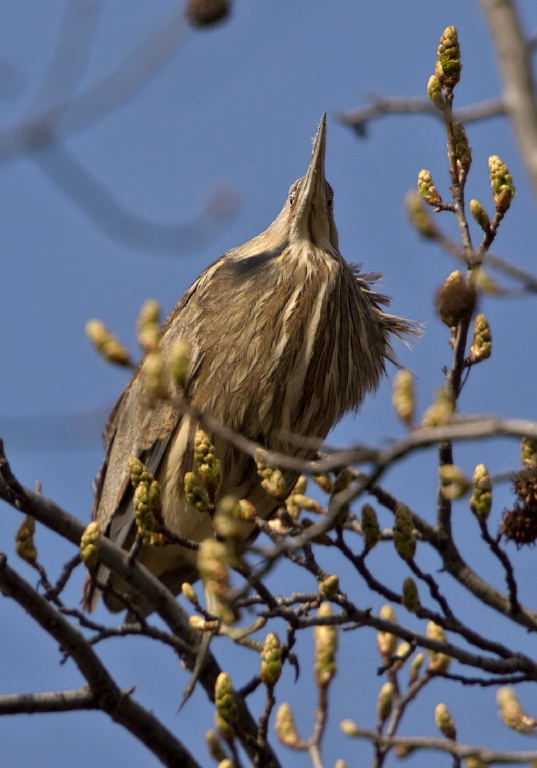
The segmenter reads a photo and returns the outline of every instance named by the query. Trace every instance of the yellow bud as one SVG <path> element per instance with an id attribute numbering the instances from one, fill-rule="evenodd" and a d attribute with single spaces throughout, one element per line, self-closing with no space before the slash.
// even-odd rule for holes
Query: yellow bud
<path id="1" fill-rule="evenodd" d="M 130 355 L 128 351 L 114 335 L 110 332 L 102 321 L 95 319 L 87 321 L 85 328 L 87 337 L 93 345 L 96 350 L 107 362 L 123 366 L 132 366 Z"/>
<path id="2" fill-rule="evenodd" d="M 423 652 L 419 652 L 413 659 L 411 663 L 410 672 L 410 684 L 414 683 L 418 679 L 421 668 L 424 662 L 425 656 Z"/>
<path id="3" fill-rule="evenodd" d="M 131 456 L 128 460 L 128 469 L 133 487 L 136 488 L 139 483 L 151 483 L 154 479 L 145 466 L 137 457 Z"/>
<path id="4" fill-rule="evenodd" d="M 443 653 L 438 651 L 428 650 L 429 660 L 428 668 L 430 672 L 441 673 L 446 672 L 448 669 L 451 661 L 450 657 Z M 426 636 L 440 643 L 446 643 L 446 637 L 443 628 L 432 621 L 429 621 L 426 628 Z"/>
<path id="5" fill-rule="evenodd" d="M 359 732 L 357 725 L 352 720 L 348 719 L 344 719 L 340 724 L 340 729 L 346 736 L 351 737 L 356 737 Z"/>
<path id="6" fill-rule="evenodd" d="M 207 620 L 197 615 L 193 615 L 189 617 L 189 625 L 194 629 L 201 632 L 211 632 L 213 633 L 217 631 L 219 627 L 219 620 Z"/>
<path id="7" fill-rule="evenodd" d="M 475 467 L 472 482 L 473 492 L 470 501 L 470 506 L 472 511 L 480 520 L 485 521 L 490 514 L 492 503 L 492 487 L 490 477 L 487 469 L 484 464 L 480 464 Z"/>
<path id="8" fill-rule="evenodd" d="M 220 481 L 221 469 L 221 462 L 217 459 L 214 445 L 207 434 L 202 430 L 198 430 L 195 435 L 194 448 L 196 460 L 200 477 L 203 483 L 209 490 L 216 489 Z"/>
<path id="9" fill-rule="evenodd" d="M 491 156 L 489 159 L 489 171 L 491 184 L 496 211 L 502 215 L 506 213 L 510 206 L 515 193 L 515 189 L 512 177 L 503 161 L 497 156 Z"/>
<path id="10" fill-rule="evenodd" d="M 293 714 L 290 703 L 282 703 L 279 707 L 276 714 L 275 725 L 276 732 L 280 741 L 286 746 L 296 748 L 300 741 L 295 724 Z"/>
<path id="11" fill-rule="evenodd" d="M 478 291 L 483 294 L 491 296 L 498 296 L 502 290 L 499 284 L 492 277 L 488 271 L 481 266 L 477 275 L 476 284 Z"/>
<path id="12" fill-rule="evenodd" d="M 168 398 L 167 380 L 164 362 L 160 349 L 156 349 L 147 353 L 144 359 L 140 372 L 145 385 L 148 398 L 151 405 L 158 399 L 164 399 Z"/>
<path id="13" fill-rule="evenodd" d="M 312 474 L 312 478 L 319 487 L 326 493 L 332 493 L 333 484 L 331 479 L 328 473 Z"/>
<path id="14" fill-rule="evenodd" d="M 523 437 L 521 443 L 521 462 L 526 466 L 532 466 L 537 465 L 537 440 L 529 437 Z M 535 426 L 531 422 L 528 426 Z"/>
<path id="15" fill-rule="evenodd" d="M 478 757 L 474 755 L 464 758 L 464 764 L 465 768 L 488 768 L 489 764 L 485 762 Z"/>
<path id="16" fill-rule="evenodd" d="M 319 591 L 322 598 L 325 599 L 333 598 L 339 591 L 339 577 L 336 575 L 328 575 L 324 580 L 319 583 Z"/>
<path id="17" fill-rule="evenodd" d="M 184 479 L 184 483 L 186 500 L 196 509 L 200 512 L 207 512 L 209 508 L 209 501 L 206 489 L 202 485 L 197 475 L 193 472 L 186 472 Z"/>
<path id="18" fill-rule="evenodd" d="M 472 363 L 478 363 L 490 357 L 492 348 L 492 339 L 490 327 L 487 319 L 484 314 L 480 314 L 475 317 L 474 326 L 473 339 L 471 345 L 470 352 L 470 356 Z"/>
<path id="19" fill-rule="evenodd" d="M 272 632 L 266 637 L 261 655 L 261 669 L 260 674 L 262 682 L 271 689 L 276 684 L 280 677 L 282 669 L 282 656 L 281 645 L 277 634 Z"/>
<path id="20" fill-rule="evenodd" d="M 192 604 L 196 606 L 200 603 L 199 602 L 197 596 L 192 585 L 188 582 L 183 582 L 181 586 L 181 590 L 184 597 Z"/>
<path id="21" fill-rule="evenodd" d="M 442 199 L 435 187 L 430 173 L 427 169 L 419 171 L 417 185 L 418 193 L 423 200 L 429 205 L 433 207 L 436 207 L 442 203 Z"/>
<path id="22" fill-rule="evenodd" d="M 285 480 L 281 471 L 280 470 L 269 466 L 262 461 L 256 460 L 258 474 L 262 479 L 261 485 L 268 494 L 278 499 L 284 500 L 287 494 L 286 489 Z"/>
<path id="23" fill-rule="evenodd" d="M 422 419 L 422 427 L 430 427 L 441 426 L 450 422 L 454 412 L 455 407 L 453 399 L 446 389 L 441 388 L 436 391 L 435 402 L 426 410 Z"/>
<path id="24" fill-rule="evenodd" d="M 81 538 L 80 547 L 80 555 L 82 560 L 88 568 L 92 568 L 97 562 L 100 543 L 101 530 L 98 522 L 92 521 L 86 528 Z"/>
<path id="25" fill-rule="evenodd" d="M 487 233 L 490 231 L 490 219 L 485 209 L 480 202 L 475 199 L 472 199 L 469 204 L 470 212 L 474 219 L 484 232 Z"/>
<path id="26" fill-rule="evenodd" d="M 408 218 L 410 222 L 422 237 L 429 239 L 437 239 L 439 236 L 439 231 L 425 207 L 419 195 L 413 191 L 409 191 L 405 197 L 405 206 Z"/>
<path id="27" fill-rule="evenodd" d="M 220 743 L 216 732 L 212 730 L 208 730 L 205 734 L 205 740 L 206 744 L 209 754 L 213 759 L 217 761 L 221 761 L 225 759 L 226 755 Z"/>
<path id="28" fill-rule="evenodd" d="M 146 352 L 156 350 L 159 345 L 161 336 L 160 329 L 160 308 L 157 301 L 150 299 L 143 304 L 138 317 L 137 326 L 137 332 L 138 342 L 145 353 Z"/>
<path id="29" fill-rule="evenodd" d="M 456 740 L 456 728 L 452 717 L 444 703 L 439 703 L 435 709 L 435 724 L 442 734 L 447 738 L 451 740 Z"/>
<path id="30" fill-rule="evenodd" d="M 506 686 L 499 689 L 496 697 L 499 708 L 499 716 L 508 727 L 520 733 L 528 734 L 535 732 L 537 725 L 537 720 L 526 715 L 517 697 L 514 689 Z"/>
<path id="31" fill-rule="evenodd" d="M 305 475 L 301 475 L 298 479 L 293 488 L 291 492 L 293 494 L 305 494 L 307 487 L 308 483 L 308 479 Z"/>
<path id="32" fill-rule="evenodd" d="M 215 703 L 217 714 L 227 723 L 231 725 L 238 721 L 238 709 L 235 701 L 233 689 L 230 676 L 226 672 L 221 672 L 218 677 L 215 684 Z"/>
<path id="33" fill-rule="evenodd" d="M 395 651 L 397 643 L 397 638 L 393 633 L 382 631 L 377 631 L 377 647 L 384 661 L 390 660 Z M 391 605 L 387 604 L 382 607 L 379 613 L 379 618 L 395 623 L 396 619 L 395 613 Z"/>
<path id="34" fill-rule="evenodd" d="M 317 685 L 321 688 L 327 688 L 336 673 L 336 654 L 338 643 L 338 639 L 337 628 L 332 625 L 319 625 L 314 627 L 315 655 L 314 669 Z M 319 608 L 318 612 L 318 616 L 323 617 L 328 617 L 333 616 L 329 602 L 323 602 Z"/>
<path id="35" fill-rule="evenodd" d="M 451 89 L 459 82 L 461 70 L 461 58 L 457 32 L 455 26 L 448 26 L 444 31 L 441 37 L 437 53 L 439 67 L 437 71 L 441 85 L 447 88 Z"/>
<path id="36" fill-rule="evenodd" d="M 392 667 L 393 671 L 397 671 L 401 669 L 406 661 L 408 660 L 411 648 L 410 644 L 404 641 L 399 643 L 395 651 L 395 660 Z"/>
<path id="37" fill-rule="evenodd" d="M 414 378 L 411 372 L 404 368 L 396 373 L 393 381 L 392 392 L 392 401 L 396 414 L 407 427 L 411 428 L 414 418 L 415 405 L 414 382 Z"/>
<path id="38" fill-rule="evenodd" d="M 443 110 L 445 109 L 446 104 L 442 94 L 442 88 L 439 77 L 437 75 L 433 75 L 428 79 L 427 90 L 427 96 L 438 109 Z"/>
<path id="39" fill-rule="evenodd" d="M 381 725 L 385 723 L 391 713 L 395 691 L 393 683 L 387 682 L 382 686 L 377 699 L 377 714 Z"/>
<path id="40" fill-rule="evenodd" d="M 447 499 L 458 499 L 466 495 L 471 486 L 470 482 L 462 470 L 458 467 L 454 465 L 443 465 L 439 467 L 438 473 L 442 488 L 442 495 Z"/>
<path id="41" fill-rule="evenodd" d="M 35 519 L 28 514 L 23 520 L 15 536 L 16 547 L 16 551 L 20 558 L 31 565 L 35 564 L 37 560 L 37 551 L 34 540 L 35 530 Z"/>
<path id="42" fill-rule="evenodd" d="M 180 338 L 173 342 L 170 348 L 167 360 L 168 372 L 171 379 L 183 389 L 185 389 L 191 354 L 191 348 L 189 343 L 185 338 Z"/>

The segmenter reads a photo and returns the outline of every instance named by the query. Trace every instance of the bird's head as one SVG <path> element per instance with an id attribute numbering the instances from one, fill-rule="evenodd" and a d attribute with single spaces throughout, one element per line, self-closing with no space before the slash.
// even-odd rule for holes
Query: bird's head
<path id="1" fill-rule="evenodd" d="M 285 213 L 289 228 L 289 239 L 290 243 L 310 242 L 317 247 L 327 251 L 330 247 L 338 250 L 338 235 L 333 216 L 333 190 L 325 177 L 326 114 L 323 114 L 316 135 L 311 159 L 305 176 L 297 181 L 291 186 L 283 213 Z"/>

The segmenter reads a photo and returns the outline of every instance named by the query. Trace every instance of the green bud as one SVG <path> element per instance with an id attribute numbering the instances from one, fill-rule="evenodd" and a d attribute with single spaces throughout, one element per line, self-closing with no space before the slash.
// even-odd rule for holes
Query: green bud
<path id="1" fill-rule="evenodd" d="M 402 369 L 396 373 L 393 380 L 392 391 L 392 404 L 399 419 L 409 428 L 411 428 L 414 420 L 415 408 L 414 378 L 412 373 L 406 369 Z"/>
<path id="2" fill-rule="evenodd" d="M 438 473 L 442 488 L 442 494 L 444 498 L 453 500 L 461 498 L 467 493 L 471 486 L 470 481 L 459 467 L 447 464 L 439 467 Z"/>
<path id="3" fill-rule="evenodd" d="M 435 187 L 430 172 L 427 170 L 421 170 L 418 175 L 418 181 L 417 183 L 418 193 L 423 200 L 429 205 L 433 207 L 436 207 L 442 203 L 442 199 Z"/>
<path id="4" fill-rule="evenodd" d="M 399 505 L 396 510 L 395 517 L 395 524 L 393 530 L 393 537 L 396 550 L 400 557 L 406 561 L 410 560 L 414 557 L 416 550 L 416 542 L 414 536 L 414 528 L 412 515 L 408 507 L 404 505 Z"/>
<path id="5" fill-rule="evenodd" d="M 528 466 L 532 466 L 537 465 L 537 440 L 527 437 L 523 437 L 521 443 L 521 461 L 524 465 Z"/>
<path id="6" fill-rule="evenodd" d="M 314 627 L 315 655 L 314 669 L 317 685 L 321 688 L 327 688 L 336 673 L 337 668 L 335 659 L 338 643 L 338 637 L 337 628 L 332 625 L 319 625 Z M 333 616 L 329 602 L 323 602 L 318 611 L 318 616 L 323 617 Z"/>
<path id="7" fill-rule="evenodd" d="M 410 684 L 414 683 L 418 679 L 420 670 L 423 665 L 425 657 L 424 653 L 420 651 L 413 659 L 411 663 L 410 672 Z"/>
<path id="8" fill-rule="evenodd" d="M 377 631 L 377 646 L 380 654 L 384 661 L 389 660 L 394 654 L 397 644 L 397 636 L 391 633 L 384 631 Z M 379 613 L 379 618 L 395 623 L 396 621 L 396 615 L 391 605 L 387 604 L 382 607 Z"/>
<path id="9" fill-rule="evenodd" d="M 197 464 L 200 477 L 206 488 L 211 489 L 216 489 L 220 481 L 221 469 L 221 463 L 216 457 L 215 447 L 207 434 L 202 430 L 198 430 L 195 435 L 194 446 L 195 457 Z"/>
<path id="10" fill-rule="evenodd" d="M 261 485 L 268 494 L 278 499 L 284 500 L 287 494 L 286 489 L 285 480 L 282 473 L 279 469 L 273 468 L 269 466 L 260 460 L 256 460 L 258 474 L 262 479 Z"/>
<path id="11" fill-rule="evenodd" d="M 446 389 L 442 388 L 436 391 L 435 402 L 425 411 L 422 421 L 422 427 L 430 427 L 441 426 L 450 422 L 454 412 L 454 403 L 452 397 Z"/>
<path id="12" fill-rule="evenodd" d="M 473 337 L 470 350 L 470 358 L 473 363 L 481 362 L 491 356 L 492 346 L 492 339 L 490 326 L 486 317 L 484 314 L 480 314 L 475 317 L 474 326 Z"/>
<path id="13" fill-rule="evenodd" d="M 470 212 L 474 219 L 481 228 L 487 235 L 490 230 L 490 219 L 488 214 L 483 206 L 480 202 L 475 199 L 472 199 L 469 204 Z"/>
<path id="14" fill-rule="evenodd" d="M 402 603 L 405 608 L 412 613 L 416 613 L 421 609 L 421 605 L 417 586 L 415 582 L 411 577 L 406 577 L 403 583 L 402 594 Z"/>
<path id="15" fill-rule="evenodd" d="M 438 239 L 439 235 L 439 231 L 425 207 L 418 193 L 411 191 L 405 195 L 405 206 L 407 215 L 410 222 L 422 237 L 429 239 Z"/>
<path id="16" fill-rule="evenodd" d="M 503 216 L 509 208 L 515 193 L 515 189 L 512 177 L 507 168 L 499 156 L 491 156 L 489 159 L 489 171 L 491 184 L 496 211 Z"/>
<path id="17" fill-rule="evenodd" d="M 464 126 L 459 122 L 454 122 L 453 125 L 454 151 L 459 173 L 459 179 L 461 180 L 466 177 L 471 165 L 472 160 L 472 156 Z"/>
<path id="18" fill-rule="evenodd" d="M 442 92 L 442 88 L 439 77 L 437 75 L 433 75 L 428 79 L 427 90 L 427 96 L 438 109 L 443 111 L 445 109 L 446 105 Z"/>
<path id="19" fill-rule="evenodd" d="M 139 314 L 137 324 L 137 330 L 138 342 L 144 352 L 152 351 L 157 349 L 160 343 L 161 336 L 160 327 L 160 307 L 157 301 L 149 299 L 145 302 L 142 307 Z"/>
<path id="20" fill-rule="evenodd" d="M 15 536 L 16 550 L 19 557 L 30 565 L 34 565 L 37 560 L 37 551 L 34 540 L 35 530 L 35 518 L 27 514 L 24 518 Z"/>
<path id="21" fill-rule="evenodd" d="M 226 755 L 221 745 L 216 732 L 212 730 L 208 730 L 205 734 L 205 740 L 208 751 L 210 756 L 215 760 L 219 762 L 226 759 Z"/>
<path id="22" fill-rule="evenodd" d="M 89 569 L 95 566 L 97 562 L 100 545 L 101 530 L 98 522 L 92 521 L 86 528 L 81 538 L 80 547 L 80 555 L 82 560 Z"/>
<path id="23" fill-rule="evenodd" d="M 451 89 L 459 82 L 461 70 L 461 58 L 457 32 L 455 26 L 448 26 L 444 31 L 440 39 L 440 43 L 437 52 L 439 68 L 437 73 L 441 83 L 445 88 Z"/>
<path id="24" fill-rule="evenodd" d="M 185 338 L 180 338 L 173 342 L 168 353 L 167 364 L 169 377 L 184 390 L 186 385 L 187 377 L 191 355 L 191 348 L 189 343 Z"/>
<path id="25" fill-rule="evenodd" d="M 484 464 L 480 464 L 475 467 L 472 482 L 473 491 L 470 500 L 470 506 L 472 511 L 480 520 L 485 521 L 490 515 L 492 503 L 492 486 L 488 470 Z"/>
<path id="26" fill-rule="evenodd" d="M 361 512 L 361 525 L 365 546 L 367 550 L 371 550 L 379 541 L 381 537 L 381 532 L 376 512 L 370 504 L 363 504 Z"/>
<path id="27" fill-rule="evenodd" d="M 217 714 L 227 723 L 232 725 L 238 721 L 238 709 L 235 701 L 233 689 L 230 676 L 226 672 L 221 672 L 217 678 L 215 686 L 215 703 Z"/>
<path id="28" fill-rule="evenodd" d="M 395 691 L 393 683 L 387 682 L 382 686 L 377 699 L 377 713 L 381 726 L 385 723 L 391 713 Z"/>
<path id="29" fill-rule="evenodd" d="M 428 668 L 430 672 L 441 673 L 446 672 L 448 669 L 451 661 L 450 657 L 443 653 L 431 650 L 428 650 L 429 662 Z M 446 637 L 443 628 L 432 621 L 429 621 L 426 628 L 426 636 L 440 643 L 446 643 Z"/>
<path id="30" fill-rule="evenodd" d="M 281 646 L 277 633 L 271 632 L 266 637 L 261 655 L 261 670 L 260 674 L 262 682 L 269 688 L 273 688 L 278 681 L 280 677 L 282 669 L 282 657 Z"/>
<path id="31" fill-rule="evenodd" d="M 110 332 L 102 321 L 95 319 L 87 321 L 85 328 L 87 337 L 93 345 L 96 350 L 103 358 L 107 362 L 118 365 L 130 367 L 132 364 L 130 354 L 117 338 Z"/>
<path id="32" fill-rule="evenodd" d="M 339 577 L 336 575 L 329 575 L 323 580 L 319 583 L 319 591 L 322 598 L 326 600 L 326 599 L 333 598 L 339 591 Z"/>
<path id="33" fill-rule="evenodd" d="M 202 485 L 198 476 L 193 472 L 186 472 L 184 479 L 185 494 L 188 502 L 190 504 L 196 509 L 201 512 L 207 512 L 209 508 L 209 501 L 206 490 Z"/>

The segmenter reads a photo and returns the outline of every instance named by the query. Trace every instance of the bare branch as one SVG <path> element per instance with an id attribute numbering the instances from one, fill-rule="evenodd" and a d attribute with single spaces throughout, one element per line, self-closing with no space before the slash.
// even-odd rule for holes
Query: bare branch
<path id="1" fill-rule="evenodd" d="M 443 121 L 442 115 L 427 97 L 382 96 L 374 94 L 368 97 L 369 104 L 337 114 L 336 119 L 355 130 L 358 135 L 362 137 L 366 135 L 367 124 L 372 121 L 388 115 L 424 115 L 432 117 L 441 122 Z M 505 114 L 505 108 L 501 99 L 491 99 L 459 108 L 453 112 L 453 120 L 465 123 L 480 121 Z"/>
<path id="2" fill-rule="evenodd" d="M 392 737 L 382 736 L 373 731 L 357 728 L 352 733 L 353 737 L 367 740 L 385 747 L 393 747 L 398 746 L 408 748 L 442 751 L 462 758 L 475 757 L 488 764 L 529 763 L 537 758 L 537 751 L 506 751 L 494 750 L 484 747 L 464 744 L 448 739 L 429 737 Z"/>
<path id="3" fill-rule="evenodd" d="M 79 630 L 68 622 L 55 608 L 8 565 L 6 556 L 0 553 L 0 585 L 4 595 L 13 599 L 49 634 L 55 639 L 74 661 L 87 682 L 95 700 L 95 707 L 100 709 L 130 732 L 161 760 L 163 765 L 173 767 L 179 762 L 187 768 L 200 768 L 199 764 L 174 735 L 151 713 L 147 711 L 132 699 L 130 695 L 120 690 L 104 665 Z"/>
<path id="4" fill-rule="evenodd" d="M 88 686 L 79 689 L 48 692 L 38 692 L 30 694 L 9 694 L 0 696 L 0 715 L 27 714 L 62 712 L 78 710 L 94 710 L 99 708 L 96 696 Z"/>

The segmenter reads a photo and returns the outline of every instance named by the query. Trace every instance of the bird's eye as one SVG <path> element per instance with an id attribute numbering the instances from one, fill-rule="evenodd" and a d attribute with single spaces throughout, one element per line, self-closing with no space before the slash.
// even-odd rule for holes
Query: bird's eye
<path id="1" fill-rule="evenodd" d="M 328 209 L 332 209 L 333 207 L 333 199 L 332 197 L 328 197 L 326 203 L 327 201 L 327 205 Z"/>
<path id="2" fill-rule="evenodd" d="M 296 198 L 294 194 L 290 194 L 288 200 L 290 207 L 293 207 L 295 203 L 295 200 Z"/>

